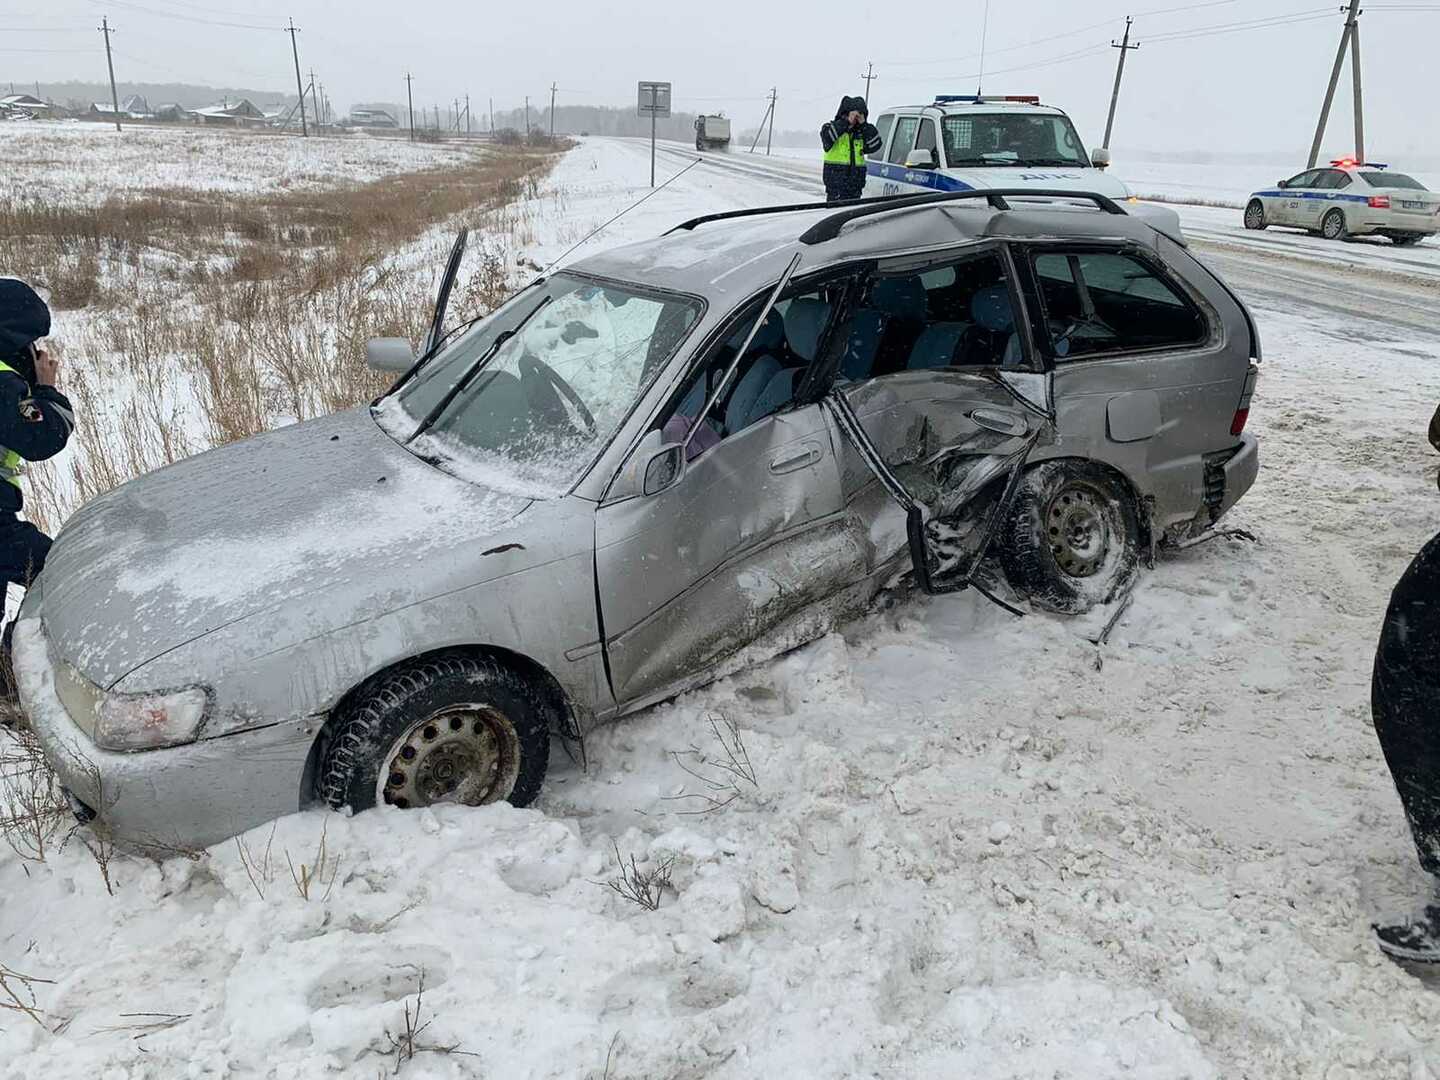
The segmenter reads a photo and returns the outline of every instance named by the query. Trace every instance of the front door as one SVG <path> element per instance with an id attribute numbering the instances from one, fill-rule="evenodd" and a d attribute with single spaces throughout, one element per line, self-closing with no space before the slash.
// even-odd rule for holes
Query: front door
<path id="1" fill-rule="evenodd" d="M 597 581 L 612 685 L 621 708 L 635 708 L 711 678 L 729 661 L 742 665 L 752 647 L 756 657 L 824 633 L 823 601 L 864 576 L 865 556 L 844 520 L 835 445 L 821 405 L 796 406 L 795 391 L 812 363 L 842 285 L 802 286 L 772 309 L 727 382 L 723 379 L 753 325 L 758 305 L 702 360 L 656 426 L 667 443 L 690 437 L 687 462 L 678 478 L 653 495 L 637 491 L 601 507 L 597 517 Z M 714 396 L 712 407 L 701 416 L 704 401 Z"/>

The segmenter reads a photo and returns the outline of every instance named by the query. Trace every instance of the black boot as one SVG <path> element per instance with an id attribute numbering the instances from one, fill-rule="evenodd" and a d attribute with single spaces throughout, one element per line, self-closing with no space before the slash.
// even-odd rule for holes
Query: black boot
<path id="1" fill-rule="evenodd" d="M 1423 917 L 1392 925 L 1384 926 L 1377 925 L 1373 927 L 1380 949 L 1394 959 L 1418 963 L 1440 963 L 1440 906 L 1430 905 L 1425 908 Z"/>

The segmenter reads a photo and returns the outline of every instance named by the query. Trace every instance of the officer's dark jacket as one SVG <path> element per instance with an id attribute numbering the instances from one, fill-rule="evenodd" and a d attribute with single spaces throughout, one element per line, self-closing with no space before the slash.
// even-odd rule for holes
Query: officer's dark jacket
<path id="1" fill-rule="evenodd" d="M 18 475 L 20 459 L 39 462 L 54 456 L 64 448 L 74 427 L 74 412 L 67 397 L 51 386 L 35 386 L 33 342 L 50 333 L 49 311 L 28 285 L 13 279 L 0 279 L 0 513 L 18 511 L 23 504 Z"/>

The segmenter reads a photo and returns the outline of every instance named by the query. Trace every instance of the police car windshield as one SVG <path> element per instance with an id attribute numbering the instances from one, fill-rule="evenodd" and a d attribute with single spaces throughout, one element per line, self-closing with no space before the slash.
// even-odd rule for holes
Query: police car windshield
<path id="1" fill-rule="evenodd" d="M 948 163 L 953 167 L 1089 167 L 1081 141 L 1066 116 L 1004 113 L 986 114 L 965 113 L 945 116 L 941 124 Z"/>
<path id="2" fill-rule="evenodd" d="M 538 497 L 562 495 L 584 474 L 699 319 L 704 305 L 696 299 L 562 274 L 528 290 L 456 340 L 374 410 L 380 426 L 418 455 L 464 478 Z M 415 438 L 417 426 L 439 406 L 444 405 L 431 425 Z"/>
<path id="3" fill-rule="evenodd" d="M 1374 187 L 1410 190 L 1427 190 L 1423 184 L 1408 175 L 1388 172 L 1374 171 L 1370 172 L 1362 172 L 1358 174 L 1365 182 Z"/>

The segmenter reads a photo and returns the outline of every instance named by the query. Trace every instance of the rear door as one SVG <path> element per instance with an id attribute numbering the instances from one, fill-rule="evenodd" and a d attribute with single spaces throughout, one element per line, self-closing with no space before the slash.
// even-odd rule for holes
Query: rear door
<path id="1" fill-rule="evenodd" d="M 832 397 L 858 423 L 868 447 L 847 436 L 844 415 L 837 415 L 841 492 L 877 587 L 909 561 L 906 512 L 878 476 L 872 454 L 932 522 L 963 522 L 961 532 L 952 534 L 949 555 L 958 558 L 980 537 L 965 508 L 974 495 L 1015 468 L 1032 447 L 1050 443 L 1054 432 L 1048 418 L 1048 379 L 1029 345 L 1022 301 L 1007 252 L 999 245 L 972 245 L 962 250 L 883 262 L 862 289 L 844 331 L 849 341 L 839 361 Z"/>

